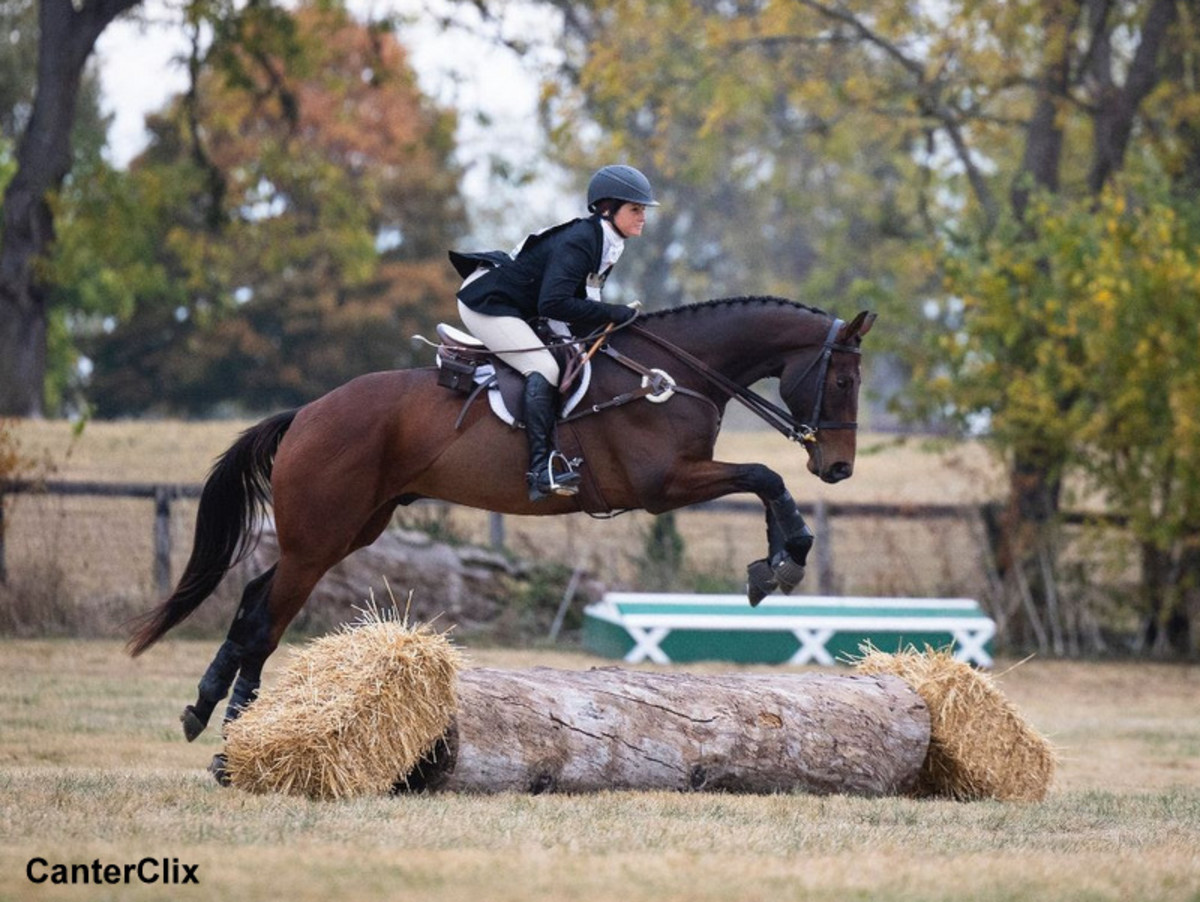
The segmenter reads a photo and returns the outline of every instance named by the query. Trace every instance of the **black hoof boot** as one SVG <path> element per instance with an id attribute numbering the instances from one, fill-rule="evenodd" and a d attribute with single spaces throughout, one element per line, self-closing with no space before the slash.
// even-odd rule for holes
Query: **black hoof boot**
<path id="1" fill-rule="evenodd" d="M 194 741 L 205 729 L 207 725 L 207 719 L 201 717 L 194 706 L 188 704 L 185 708 L 180 718 L 183 728 L 185 737 L 188 742 Z"/>
<path id="2" fill-rule="evenodd" d="M 780 592 L 784 594 L 790 594 L 803 579 L 805 574 L 805 567 L 785 554 L 777 558 L 770 568 Z"/>
<path id="3" fill-rule="evenodd" d="M 227 770 L 227 757 L 223 754 L 216 754 L 212 759 L 207 769 L 219 785 L 227 788 L 230 784 L 230 779 Z"/>
<path id="4" fill-rule="evenodd" d="M 764 558 L 751 563 L 747 568 L 747 597 L 751 606 L 756 607 L 762 599 L 776 591 L 778 587 L 771 566 Z"/>

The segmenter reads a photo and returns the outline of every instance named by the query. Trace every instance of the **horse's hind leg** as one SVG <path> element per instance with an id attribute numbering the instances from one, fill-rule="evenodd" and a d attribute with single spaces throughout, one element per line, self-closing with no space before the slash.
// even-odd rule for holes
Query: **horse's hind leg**
<path id="1" fill-rule="evenodd" d="M 229 636 L 210 669 L 215 667 L 228 646 L 237 655 L 237 666 L 230 672 L 223 673 L 224 683 L 220 697 L 224 696 L 232 681 L 233 691 L 223 719 L 225 725 L 235 720 L 256 698 L 266 660 L 274 652 L 287 625 L 302 606 L 324 570 L 298 578 L 286 566 L 286 561 L 282 560 L 251 584 L 255 590 L 251 597 L 249 585 Z M 225 753 L 216 753 L 207 769 L 221 785 L 229 785 Z M 216 701 L 207 707 L 209 716 Z M 286 612 L 281 616 L 279 612 L 281 607 Z"/>
<path id="2" fill-rule="evenodd" d="M 287 627 L 298 613 L 325 572 L 350 552 L 373 542 L 389 522 L 393 506 L 386 505 L 373 512 L 347 547 L 318 549 L 309 545 L 302 554 L 295 544 L 281 538 L 281 558 L 268 574 L 258 580 L 252 605 L 249 585 L 234 628 L 241 627 L 236 637 L 238 657 L 237 677 L 225 716 L 226 725 L 235 719 L 256 699 L 266 661 L 278 646 Z M 208 768 L 218 782 L 228 785 L 225 754 L 217 753 Z M 221 695 L 229 688 L 228 680 Z M 230 640 L 235 639 L 231 628 Z"/>
<path id="3" fill-rule="evenodd" d="M 253 641 L 254 635 L 265 627 L 266 600 L 277 567 L 273 566 L 246 585 L 238 608 L 226 638 L 199 683 L 197 702 L 186 707 L 181 717 L 186 739 L 191 742 L 205 729 L 215 708 L 227 694 L 242 663 L 245 650 Z"/>
<path id="4" fill-rule="evenodd" d="M 235 719 L 251 704 L 257 695 L 265 662 L 277 647 L 287 626 L 296 615 L 327 568 L 299 568 L 291 566 L 286 557 L 277 564 L 264 596 L 249 617 L 241 652 L 240 664 L 237 677 L 225 716 L 226 723 Z"/>

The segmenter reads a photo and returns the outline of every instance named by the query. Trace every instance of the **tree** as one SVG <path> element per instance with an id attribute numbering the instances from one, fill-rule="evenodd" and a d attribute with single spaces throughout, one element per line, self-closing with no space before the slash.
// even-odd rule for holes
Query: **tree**
<path id="1" fill-rule="evenodd" d="M 783 221 L 805 210 L 809 224 L 802 247 L 813 259 L 808 274 L 842 271 L 873 280 L 882 292 L 910 299 L 905 353 L 916 374 L 911 409 L 965 423 L 992 420 L 994 441 L 1010 467 L 1012 502 L 1001 530 L 1009 575 L 1035 611 L 1055 606 L 1054 534 L 1066 473 L 1080 464 L 1079 404 L 1099 403 L 1083 352 L 1058 334 L 1061 276 L 1039 242 L 1041 197 L 1090 209 L 1133 156 L 1138 167 L 1168 172 L 1176 188 L 1196 184 L 1196 35 L 1193 5 L 1170 0 L 980 3 L 970 0 L 939 4 L 774 0 L 753 4 L 614 1 L 586 5 L 556 0 L 569 29 L 582 37 L 565 88 L 615 136 L 604 150 L 648 151 L 670 172 L 701 172 L 694 185 L 721 179 L 747 189 L 747 172 L 771 188 L 755 197 L 819 199 L 810 207 L 785 207 Z M 927 386 L 956 362 L 967 361 L 991 380 L 943 380 L 940 395 Z M 805 192 L 781 192 L 779 178 L 828 171 L 835 190 L 819 193 L 812 178 L 800 176 Z M 824 278 L 830 298 L 854 290 L 860 281 Z M 924 332 L 934 337 L 932 356 L 922 350 L 920 319 L 937 310 Z M 744 232 L 769 246 L 764 220 Z M 873 265 L 872 246 L 890 249 L 890 258 Z M 955 356 L 955 345 L 964 340 L 971 353 Z M 1067 377 L 1078 371 L 1086 382 L 1074 387 Z M 824 237 L 832 231 L 848 236 L 841 244 Z M 590 141 L 586 129 L 563 130 Z"/>
<path id="2" fill-rule="evenodd" d="M 970 272 L 953 272 L 954 283 L 971 288 L 962 298 L 968 314 L 980 321 L 964 338 L 946 342 L 945 357 L 952 366 L 933 388 L 968 409 L 992 409 L 991 431 L 1002 444 L 1011 446 L 1034 431 L 1081 482 L 1082 492 L 1100 497 L 1126 524 L 1120 541 L 1133 540 L 1142 581 L 1131 608 L 1143 619 L 1143 643 L 1157 651 L 1188 651 L 1200 574 L 1196 537 L 1200 519 L 1200 426 L 1194 413 L 1200 394 L 1195 298 L 1200 281 L 1200 235 L 1194 207 L 1181 209 L 1162 180 L 1123 178 L 1094 198 L 1066 201 L 1043 194 L 1031 194 L 1029 210 L 1039 223 L 1036 237 L 1014 243 L 997 234 L 985 254 L 960 264 Z M 1069 648 L 1073 635 L 1094 629 L 1065 598 L 1063 606 L 1030 616 L 1043 641 Z M 1044 326 L 1036 338 L 1023 337 L 1022 357 L 1038 364 L 1020 371 L 993 344 L 999 334 L 1019 335 L 1014 324 L 1031 318 Z M 1058 543 L 1060 531 L 1051 523 L 1046 538 Z"/>
<path id="3" fill-rule="evenodd" d="M 0 237 L 0 415 L 40 415 L 43 410 L 43 382 L 47 359 L 48 287 L 36 264 L 55 240 L 51 196 L 61 185 L 72 166 L 71 130 L 75 121 L 85 66 L 99 35 L 118 15 L 136 5 L 137 0 L 93 0 L 77 5 L 69 0 L 40 0 L 38 22 L 37 86 L 28 120 L 17 146 L 17 168 L 5 191 L 3 205 L 3 233 Z"/>
<path id="4" fill-rule="evenodd" d="M 132 165 L 124 189 L 102 185 L 91 206 L 120 209 L 129 231 L 110 252 L 95 253 L 112 242 L 113 216 L 88 215 L 76 222 L 82 233 L 58 262 L 63 284 L 116 283 L 127 296 L 125 318 L 98 330 L 88 346 L 95 365 L 87 393 L 100 415 L 272 408 L 298 405 L 364 371 L 410 363 L 409 336 L 439 315 L 452 315 L 454 287 L 443 253 L 463 226 L 457 169 L 450 163 L 454 118 L 422 98 L 398 40 L 386 28 L 356 24 L 343 9 L 311 5 L 295 10 L 293 39 L 304 51 L 290 59 L 286 71 L 268 46 L 252 61 L 244 49 L 247 40 L 261 41 L 245 23 L 234 48 L 213 47 L 221 64 L 203 63 L 196 70 L 197 98 L 180 97 L 152 121 L 152 145 Z M 110 280 L 69 276 L 102 268 L 114 274 Z"/>
<path id="5" fill-rule="evenodd" d="M 30 117 L 36 90 L 38 29 L 38 5 L 32 0 L 21 0 L 0 7 L 0 34 L 6 35 L 6 50 L 0 62 L 0 153 L 0 190 L 7 186 L 15 171 L 17 162 L 12 151 Z M 100 111 L 100 87 L 96 72 L 90 66 L 85 68 L 80 87 L 78 108 L 71 134 L 72 168 L 80 182 L 100 177 L 107 168 L 102 155 L 109 123 Z M 45 381 L 47 409 L 58 409 L 75 360 L 64 319 L 64 309 L 51 300 L 47 327 L 47 375 Z M 56 208 L 70 207 L 60 197 L 55 203 Z"/>
<path id="6" fill-rule="evenodd" d="M 879 264 L 909 227 L 894 215 L 907 204 L 914 166 L 895 153 L 897 135 L 859 130 L 837 120 L 856 112 L 803 102 L 804 85 L 817 78 L 831 85 L 844 85 L 853 74 L 843 60 L 833 55 L 818 59 L 789 52 L 788 41 L 773 34 L 793 12 L 787 4 L 647 3 L 636 0 L 608 0 L 594 4 L 551 3 L 562 9 L 564 64 L 555 83 L 546 87 L 546 117 L 561 160 L 584 178 L 592 167 L 619 157 L 645 168 L 667 201 L 655 214 L 653 239 L 662 252 L 637 255 L 621 282 L 639 285 L 651 306 L 669 306 L 725 293 L 775 293 L 823 304 L 863 289 L 870 278 L 886 281 Z M 893 265 L 889 273 L 904 284 L 910 274 Z M 599 125 L 601 138 L 583 122 Z"/>

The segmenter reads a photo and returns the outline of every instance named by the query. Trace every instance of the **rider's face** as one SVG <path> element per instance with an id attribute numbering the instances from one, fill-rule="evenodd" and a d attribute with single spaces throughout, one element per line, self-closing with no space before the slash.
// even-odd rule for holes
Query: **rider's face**
<path id="1" fill-rule="evenodd" d="M 630 203 L 623 203 L 613 217 L 613 223 L 620 232 L 628 238 L 640 236 L 644 228 L 646 217 L 646 208 L 644 204 Z"/>

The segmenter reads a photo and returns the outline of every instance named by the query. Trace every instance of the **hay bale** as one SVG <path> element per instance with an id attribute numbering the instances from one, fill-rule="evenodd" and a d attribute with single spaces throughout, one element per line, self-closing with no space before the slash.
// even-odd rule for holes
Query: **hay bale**
<path id="1" fill-rule="evenodd" d="M 918 652 L 911 650 L 892 655 L 867 646 L 855 668 L 865 674 L 893 674 L 905 680 L 924 700 L 930 711 L 931 741 L 918 784 L 918 794 L 965 800 L 989 799 L 1037 802 L 1045 797 L 1052 783 L 1056 760 L 1052 745 L 1028 724 L 988 676 L 953 658 L 950 650 Z"/>
<path id="2" fill-rule="evenodd" d="M 372 605 L 359 621 L 292 652 L 278 678 L 226 730 L 227 773 L 233 786 L 256 793 L 276 792 L 329 800 L 387 792 L 427 754 L 449 726 L 456 708 L 455 686 L 460 657 L 449 641 L 426 625 L 411 628 L 405 618 L 382 614 Z"/>

